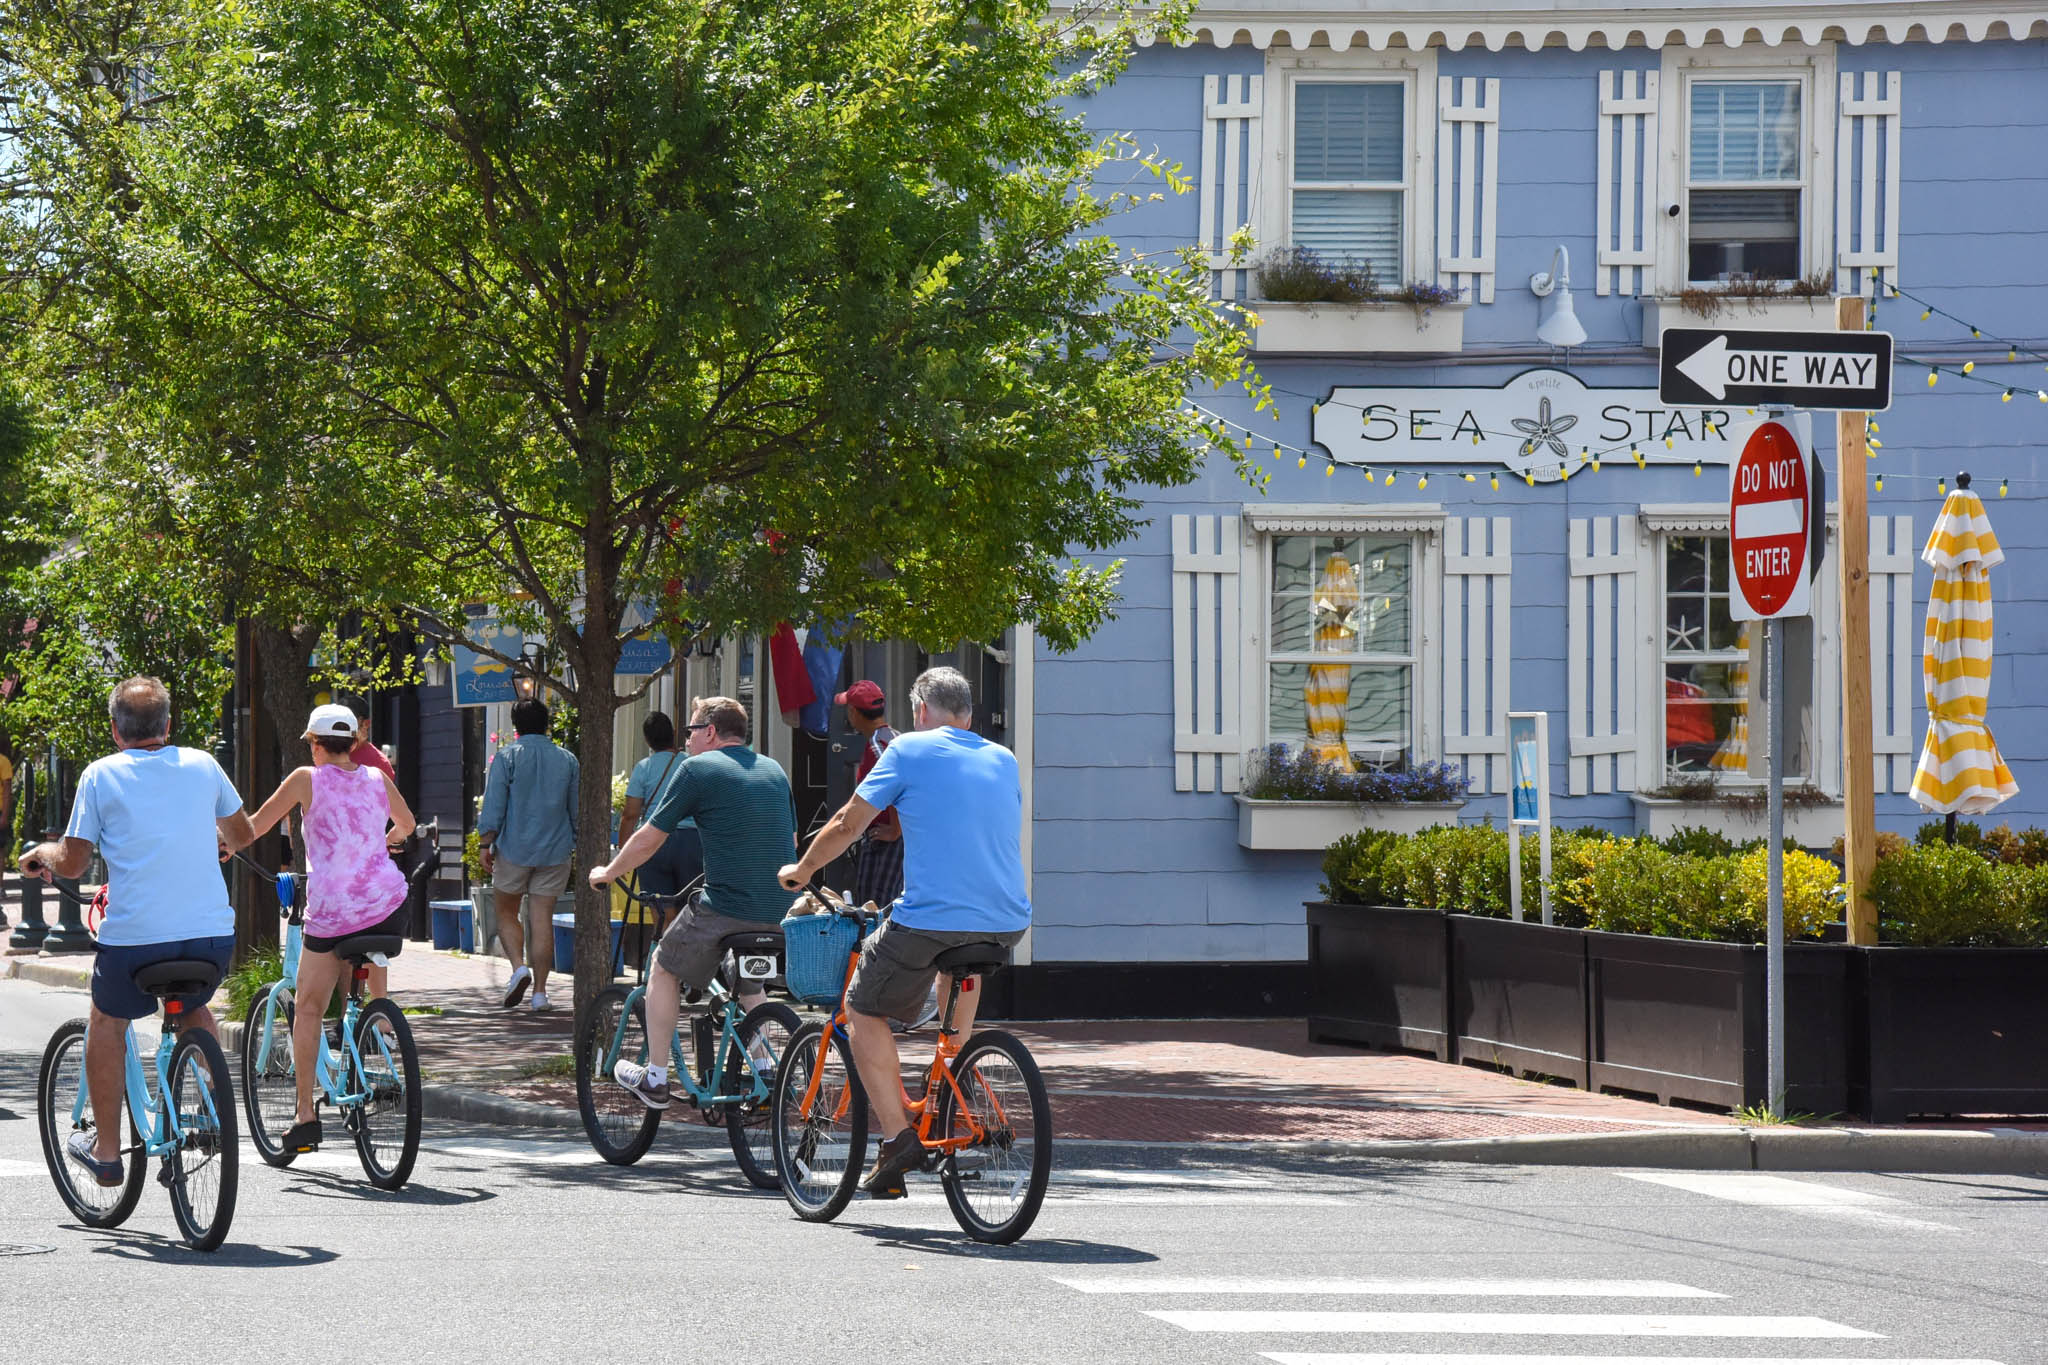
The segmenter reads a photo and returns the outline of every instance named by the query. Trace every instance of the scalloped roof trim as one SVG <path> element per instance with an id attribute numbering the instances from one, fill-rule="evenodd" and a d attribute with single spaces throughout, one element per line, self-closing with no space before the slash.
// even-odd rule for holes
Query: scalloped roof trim
<path id="1" fill-rule="evenodd" d="M 1464 22 L 1438 15 L 1414 15 L 1335 23 L 1327 16 L 1281 20 L 1195 15 L 1185 47 L 1205 41 L 1221 48 L 1245 43 L 1262 50 L 1279 45 L 1302 51 L 1322 44 L 1333 51 L 1441 48 L 1453 52 L 1479 46 L 1498 53 L 1512 43 L 1531 51 L 1558 45 L 1577 52 L 1597 43 L 1607 49 L 1680 47 L 1809 45 L 1830 41 L 1859 46 L 1872 43 L 2018 41 L 2048 36 L 2048 10 L 1975 13 L 1958 17 L 1935 2 L 1913 12 L 1851 17 L 1837 9 L 1827 20 L 1808 16 L 1677 19 L 1649 16 L 1642 11 L 1599 18 L 1563 19 L 1542 13 Z M 1146 46 L 1157 40 L 1149 35 L 1139 40 Z"/>

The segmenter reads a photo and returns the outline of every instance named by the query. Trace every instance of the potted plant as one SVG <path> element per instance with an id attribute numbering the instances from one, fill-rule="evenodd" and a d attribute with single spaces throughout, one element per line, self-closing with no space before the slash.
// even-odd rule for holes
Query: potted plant
<path id="1" fill-rule="evenodd" d="M 1673 774 L 1666 785 L 1654 791 L 1632 793 L 1636 833 L 1658 841 L 1667 841 L 1689 828 L 1712 829 L 1738 843 L 1761 837 L 1766 833 L 1767 799 L 1763 786 L 1724 784 L 1713 774 Z M 1844 803 L 1811 785 L 1795 785 L 1784 788 L 1785 834 L 1802 848 L 1826 848 L 1842 834 Z"/>
<path id="2" fill-rule="evenodd" d="M 1461 291 L 1427 281 L 1389 287 L 1376 279 L 1369 264 L 1349 259 L 1326 261 L 1307 248 L 1296 247 L 1270 253 L 1251 267 L 1258 302 L 1254 307 L 1253 349 L 1266 353 L 1448 352 L 1462 349 L 1463 308 L 1448 307 L 1458 302 Z"/>
<path id="3" fill-rule="evenodd" d="M 1285 744 L 1272 744 L 1246 757 L 1247 776 L 1235 798 L 1239 808 L 1239 843 L 1246 848 L 1265 850 L 1322 850 L 1343 836 L 1364 829 L 1413 833 L 1437 824 L 1454 823 L 1465 801 L 1470 781 L 1460 769 L 1444 764 L 1425 763 L 1384 769 L 1367 767 L 1351 771 L 1305 747 L 1295 751 Z"/>

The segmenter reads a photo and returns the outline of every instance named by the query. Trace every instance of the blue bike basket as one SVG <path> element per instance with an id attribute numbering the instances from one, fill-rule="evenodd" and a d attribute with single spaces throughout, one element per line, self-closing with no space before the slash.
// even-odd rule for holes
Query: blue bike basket
<path id="1" fill-rule="evenodd" d="M 781 924 L 785 942 L 785 981 L 790 994 L 805 1003 L 820 1006 L 837 1004 L 845 983 L 848 958 L 860 942 L 860 927 L 855 921 L 835 913 L 787 916 Z"/>

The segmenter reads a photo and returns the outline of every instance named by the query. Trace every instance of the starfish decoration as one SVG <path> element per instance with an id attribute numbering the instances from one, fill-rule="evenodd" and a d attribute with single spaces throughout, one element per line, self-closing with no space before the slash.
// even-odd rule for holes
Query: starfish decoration
<path id="1" fill-rule="evenodd" d="M 1511 419 L 1511 425 L 1527 437 L 1520 447 L 1520 455 L 1526 457 L 1534 454 L 1540 445 L 1547 445 L 1559 458 L 1569 458 L 1568 449 L 1560 438 L 1561 434 L 1575 426 L 1579 420 L 1576 415 L 1563 415 L 1553 419 L 1550 399 L 1546 396 L 1540 400 L 1538 420 Z"/>
<path id="2" fill-rule="evenodd" d="M 1677 626 L 1667 626 L 1667 632 L 1669 637 L 1668 648 L 1679 651 L 1696 650 L 1699 646 L 1702 626 L 1687 626 L 1685 617 L 1681 614 Z"/>

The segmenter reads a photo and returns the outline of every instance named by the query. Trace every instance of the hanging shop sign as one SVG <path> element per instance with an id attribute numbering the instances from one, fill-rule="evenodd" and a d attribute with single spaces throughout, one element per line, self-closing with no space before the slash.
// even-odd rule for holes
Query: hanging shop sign
<path id="1" fill-rule="evenodd" d="M 1525 370 L 1499 387 L 1335 387 L 1317 408 L 1311 423 L 1313 440 L 1338 463 L 1360 466 L 1502 466 L 1516 476 L 1551 482 L 1571 475 L 1594 460 L 1648 464 L 1728 464 L 1737 452 L 1725 430 L 1740 408 L 1674 406 L 1661 401 L 1655 388 L 1593 388 L 1561 369 Z"/>
<path id="2" fill-rule="evenodd" d="M 454 706 L 463 707 L 510 703 L 517 700 L 516 669 L 501 658 L 467 647 L 472 640 L 510 658 L 521 658 L 528 639 L 518 627 L 488 616 L 468 618 L 464 626 L 465 639 L 451 645 L 451 678 Z"/>

